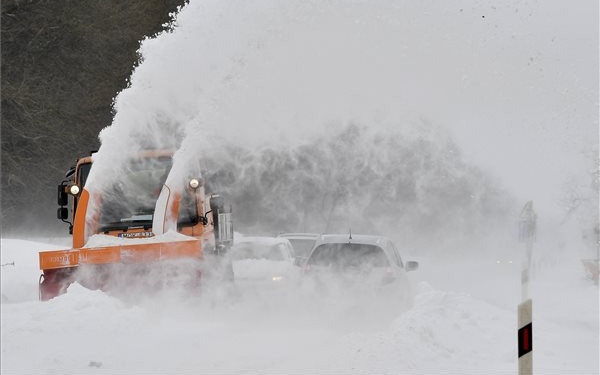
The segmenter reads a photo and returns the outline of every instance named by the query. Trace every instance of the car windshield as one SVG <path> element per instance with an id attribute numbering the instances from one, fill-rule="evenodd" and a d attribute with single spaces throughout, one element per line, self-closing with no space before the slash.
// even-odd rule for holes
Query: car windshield
<path id="1" fill-rule="evenodd" d="M 311 239 L 294 239 L 288 238 L 294 250 L 296 256 L 307 257 L 312 249 L 316 241 L 317 240 Z"/>
<path id="2" fill-rule="evenodd" d="M 232 250 L 232 256 L 234 260 L 255 259 L 263 259 L 275 261 L 283 261 L 287 260 L 282 249 L 280 244 L 272 245 L 266 245 L 246 243 L 235 244 Z"/>
<path id="3" fill-rule="evenodd" d="M 374 245 L 347 243 L 329 243 L 320 245 L 313 251 L 308 262 L 309 265 L 329 267 L 338 269 L 359 268 L 383 267 L 389 266 L 389 262 L 382 248 Z"/>
<path id="4" fill-rule="evenodd" d="M 132 160 L 118 182 L 103 193 L 100 211 L 99 226 L 100 231 L 123 229 L 135 226 L 143 226 L 149 228 L 152 224 L 154 210 L 157 199 L 171 167 L 171 157 L 158 157 Z"/>

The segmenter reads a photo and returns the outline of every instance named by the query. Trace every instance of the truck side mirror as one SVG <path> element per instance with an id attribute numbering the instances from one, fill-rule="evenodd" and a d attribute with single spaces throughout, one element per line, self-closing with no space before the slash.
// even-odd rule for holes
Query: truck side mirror
<path id="1" fill-rule="evenodd" d="M 68 204 L 68 195 L 65 190 L 65 186 L 64 184 L 60 184 L 59 186 L 58 184 L 58 189 L 57 202 L 59 206 L 67 206 Z"/>
<path id="2" fill-rule="evenodd" d="M 215 245 L 217 249 L 217 254 L 224 250 L 233 243 L 233 226 L 231 216 L 231 209 L 227 210 L 225 208 L 225 200 L 220 196 L 215 194 L 210 197 L 209 201 L 212 214 L 215 237 Z"/>
<path id="3" fill-rule="evenodd" d="M 66 207 L 61 207 L 57 209 L 57 218 L 60 220 L 66 220 L 68 217 L 68 208 Z"/>

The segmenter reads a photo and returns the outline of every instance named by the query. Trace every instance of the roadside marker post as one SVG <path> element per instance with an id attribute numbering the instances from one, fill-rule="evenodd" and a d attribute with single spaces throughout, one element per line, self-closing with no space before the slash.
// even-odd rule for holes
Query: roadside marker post
<path id="1" fill-rule="evenodd" d="M 533 355 L 532 304 L 532 300 L 529 296 L 529 284 L 531 271 L 533 246 L 536 236 L 536 224 L 537 218 L 533 208 L 533 202 L 530 201 L 526 203 L 521 212 L 519 220 L 519 240 L 525 243 L 525 252 L 522 258 L 521 277 L 521 302 L 518 307 L 518 323 L 517 327 L 518 357 L 518 375 L 532 375 L 533 371 Z"/>
<path id="2" fill-rule="evenodd" d="M 518 371 L 519 375 L 532 375 L 533 365 L 532 367 L 533 361 L 532 346 L 533 342 L 532 321 L 532 301 L 530 298 L 518 305 Z"/>

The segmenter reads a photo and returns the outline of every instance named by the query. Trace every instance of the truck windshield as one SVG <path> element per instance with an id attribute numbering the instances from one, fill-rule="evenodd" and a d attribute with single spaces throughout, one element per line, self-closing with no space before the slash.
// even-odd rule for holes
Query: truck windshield
<path id="1" fill-rule="evenodd" d="M 132 160 L 126 168 L 124 172 L 115 183 L 102 194 L 99 221 L 99 231 L 104 232 L 112 230 L 122 230 L 134 227 L 143 227 L 147 229 L 151 228 L 155 205 L 163 185 L 171 168 L 172 161 L 170 157 L 159 157 L 157 158 L 146 158 Z"/>
<path id="2" fill-rule="evenodd" d="M 80 187 L 84 187 L 91 168 L 92 164 L 93 163 L 90 162 L 79 165 L 78 172 L 77 183 Z"/>

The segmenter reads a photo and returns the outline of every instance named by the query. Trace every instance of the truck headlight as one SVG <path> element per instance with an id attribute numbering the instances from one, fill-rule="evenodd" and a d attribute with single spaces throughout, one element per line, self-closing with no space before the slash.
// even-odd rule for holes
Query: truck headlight
<path id="1" fill-rule="evenodd" d="M 200 183 L 198 179 L 194 178 L 189 181 L 189 186 L 193 189 L 195 190 L 196 189 L 200 186 Z"/>
<path id="2" fill-rule="evenodd" d="M 69 188 L 69 193 L 75 196 L 75 195 L 79 194 L 80 190 L 81 189 L 77 186 L 79 185 L 71 185 Z"/>

